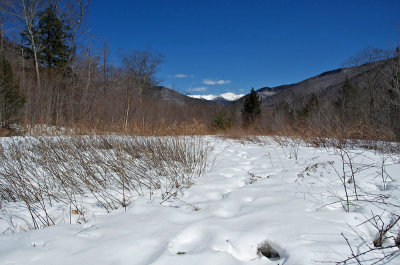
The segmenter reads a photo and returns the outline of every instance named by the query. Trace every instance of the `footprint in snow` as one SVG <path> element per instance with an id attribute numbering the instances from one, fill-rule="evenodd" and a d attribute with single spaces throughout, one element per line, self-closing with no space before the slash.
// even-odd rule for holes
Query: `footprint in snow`
<path id="1" fill-rule="evenodd" d="M 259 262 L 266 259 L 273 262 L 277 262 L 276 264 L 283 264 L 287 261 L 288 256 L 285 250 L 278 245 L 272 242 L 268 241 L 261 242 L 258 246 L 252 245 L 234 243 L 228 238 L 225 245 L 218 246 L 214 246 L 213 249 L 215 251 L 225 252 L 231 255 L 238 260 L 253 263 L 260 264 Z"/>
<path id="2" fill-rule="evenodd" d="M 201 227 L 190 227 L 185 229 L 176 236 L 169 242 L 168 247 L 169 252 L 173 254 L 182 253 L 188 253 L 195 252 L 206 245 L 204 242 L 209 240 L 210 234 Z"/>

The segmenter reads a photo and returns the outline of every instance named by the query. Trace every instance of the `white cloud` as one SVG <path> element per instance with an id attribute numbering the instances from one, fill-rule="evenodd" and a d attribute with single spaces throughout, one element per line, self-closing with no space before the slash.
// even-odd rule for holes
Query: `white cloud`
<path id="1" fill-rule="evenodd" d="M 185 74 L 177 74 L 176 73 L 175 78 L 184 78 L 189 77 Z"/>
<path id="2" fill-rule="evenodd" d="M 201 91 L 205 91 L 209 88 L 203 86 L 202 87 L 198 87 L 192 88 L 187 89 L 188 92 L 192 92 L 194 91 L 198 92 Z"/>
<path id="3" fill-rule="evenodd" d="M 178 79 L 182 78 L 186 78 L 189 76 L 185 74 L 176 74 L 174 75 L 170 75 L 167 77 L 172 78 L 178 78 Z"/>
<path id="4" fill-rule="evenodd" d="M 231 80 L 216 80 L 204 79 L 203 82 L 204 84 L 209 85 L 219 85 L 230 84 L 231 82 Z"/>

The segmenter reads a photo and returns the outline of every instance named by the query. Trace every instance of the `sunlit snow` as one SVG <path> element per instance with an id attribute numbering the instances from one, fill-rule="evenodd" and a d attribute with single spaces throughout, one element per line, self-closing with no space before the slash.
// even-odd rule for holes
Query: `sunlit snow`
<path id="1" fill-rule="evenodd" d="M 354 231 L 368 239 L 374 238 L 376 232 L 371 225 L 360 226 L 373 210 L 380 214 L 384 211 L 361 200 L 351 212 L 345 212 L 335 196 L 343 196 L 343 187 L 336 170 L 340 170 L 341 161 L 333 149 L 291 145 L 281 146 L 270 138 L 265 138 L 260 142 L 242 142 L 211 137 L 204 137 L 214 147 L 210 161 L 209 172 L 195 180 L 195 184 L 176 198 L 161 204 L 156 200 L 151 201 L 147 198 L 140 198 L 129 205 L 126 211 L 122 209 L 107 214 L 98 212 L 95 205 L 87 206 L 88 220 L 82 224 L 59 223 L 54 226 L 37 230 L 9 232 L 9 216 L 4 212 L 0 213 L 0 253 L 0 264 L 135 264 L 139 265 L 154 264 L 194 265 L 199 264 L 280 264 L 305 265 L 339 261 L 351 255 L 350 251 L 341 233 L 345 235 L 358 251 L 365 250 L 361 239 Z M 378 193 L 390 196 L 390 202 L 399 204 L 399 189 L 400 167 L 398 163 L 386 167 L 394 181 L 389 181 L 388 190 L 383 191 L 376 167 L 365 170 L 357 176 L 359 188 L 365 192 Z M 270 260 L 257 254 L 258 247 L 268 240 L 281 256 L 280 260 Z M 364 159 L 374 164 L 380 161 L 380 155 L 375 151 L 362 150 Z M 15 210 L 13 218 L 18 222 L 29 217 Z M 386 264 L 400 264 L 400 256 L 396 256 Z"/>
<path id="2" fill-rule="evenodd" d="M 222 98 L 229 101 L 234 101 L 244 96 L 246 94 L 237 94 L 229 92 L 227 93 L 225 93 L 218 95 L 211 94 L 207 95 L 187 95 L 190 97 L 200 99 L 208 100 L 210 101 L 215 100 L 218 98 Z"/>

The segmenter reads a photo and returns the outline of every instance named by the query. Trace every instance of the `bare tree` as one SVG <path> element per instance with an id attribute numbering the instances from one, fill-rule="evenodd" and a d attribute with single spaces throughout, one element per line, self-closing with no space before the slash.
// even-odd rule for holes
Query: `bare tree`
<path id="1" fill-rule="evenodd" d="M 5 12 L 1 11 L 0 22 L 0 53 L 4 53 L 4 29 L 3 25 L 4 21 L 4 13 Z"/>
<path id="2" fill-rule="evenodd" d="M 0 3 L 0 51 L 3 55 L 4 53 L 4 26 L 5 14 L 7 10 L 8 9 L 9 9 L 10 2 L 7 0 L 5 0 Z"/>
<path id="3" fill-rule="evenodd" d="M 84 20 L 86 14 L 88 10 L 90 4 L 90 0 L 47 0 L 50 5 L 54 6 L 58 17 L 63 21 L 65 21 L 71 28 L 72 37 L 71 38 L 71 46 L 74 50 L 76 47 L 76 41 L 77 37 L 81 35 L 86 35 L 84 34 L 78 34 L 80 28 Z"/>
<path id="4" fill-rule="evenodd" d="M 107 98 L 109 81 L 108 74 L 109 76 L 108 61 L 108 51 L 107 40 L 105 40 L 104 42 L 104 46 L 103 65 L 103 83 L 104 81 L 103 88 L 103 110 L 104 114 L 108 109 L 108 106 L 107 108 L 108 102 Z"/>
<path id="5" fill-rule="evenodd" d="M 133 88 L 135 88 L 139 99 L 139 103 L 141 103 L 142 96 L 143 90 L 146 86 L 153 86 L 157 84 L 155 77 L 156 72 L 157 73 L 159 65 L 163 60 L 163 56 L 160 54 L 155 54 L 149 49 L 143 51 L 137 50 L 133 50 L 129 52 L 122 55 L 122 62 L 124 67 L 127 72 L 127 76 L 128 82 L 126 85 L 126 90 L 125 119 L 125 128 L 127 127 L 131 105 L 131 92 Z"/>
<path id="6" fill-rule="evenodd" d="M 391 103 L 397 106 L 398 107 L 400 107 L 400 46 L 398 47 L 397 47 L 393 58 L 390 60 L 389 67 L 383 68 L 383 72 L 385 76 L 386 86 L 388 87 L 390 95 Z"/>
<path id="7" fill-rule="evenodd" d="M 367 64 L 387 59 L 391 57 L 393 53 L 389 50 L 382 49 L 370 47 L 367 47 L 359 52 L 355 55 L 348 58 L 342 65 L 345 66 L 359 66 L 365 64 Z"/>
<path id="8" fill-rule="evenodd" d="M 21 21 L 22 21 L 27 32 L 30 44 L 33 57 L 34 64 L 36 75 L 37 88 L 40 88 L 41 84 L 40 79 L 40 72 L 39 67 L 38 54 L 41 48 L 37 42 L 34 30 L 34 26 L 38 21 L 38 15 L 41 10 L 43 4 L 43 0 L 14 0 L 10 8 L 10 13 L 16 17 Z"/>

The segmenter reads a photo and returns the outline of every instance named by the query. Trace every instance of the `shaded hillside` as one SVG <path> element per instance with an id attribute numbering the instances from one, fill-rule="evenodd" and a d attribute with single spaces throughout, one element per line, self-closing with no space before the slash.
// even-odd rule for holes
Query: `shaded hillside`
<path id="1" fill-rule="evenodd" d="M 199 105 L 205 107 L 210 107 L 215 105 L 215 102 L 207 101 L 186 96 L 174 90 L 161 86 L 156 86 L 144 90 L 144 95 L 150 99 L 156 101 L 165 101 L 170 103 L 175 104 L 178 106 L 187 106 L 187 107 L 195 105 Z"/>
<path id="2" fill-rule="evenodd" d="M 376 62 L 371 64 L 367 64 L 360 66 L 335 69 L 307 79 L 297 83 L 272 87 L 264 87 L 257 90 L 259 96 L 262 103 L 262 107 L 272 107 L 280 101 L 289 99 L 294 103 L 301 98 L 313 94 L 317 94 L 323 98 L 328 96 L 332 99 L 335 99 L 339 90 L 342 86 L 347 77 L 351 82 L 359 82 L 360 77 L 364 74 L 373 71 L 377 71 L 389 62 L 386 59 L 385 61 Z M 243 105 L 244 97 L 235 102 L 235 108 Z"/>
<path id="3" fill-rule="evenodd" d="M 261 101 L 262 117 L 258 125 L 265 129 L 278 132 L 290 127 L 299 130 L 307 130 L 312 129 L 324 135 L 341 133 L 352 134 L 346 137 L 386 139 L 400 139 L 400 88 L 399 84 L 400 68 L 400 53 L 396 53 L 395 57 L 358 66 L 337 69 L 325 72 L 319 75 L 294 84 L 272 87 L 265 87 L 256 91 Z M 234 102 L 231 111 L 235 114 L 236 120 L 240 120 L 240 115 L 245 97 Z M 298 129 L 299 124 L 306 127 Z"/>

